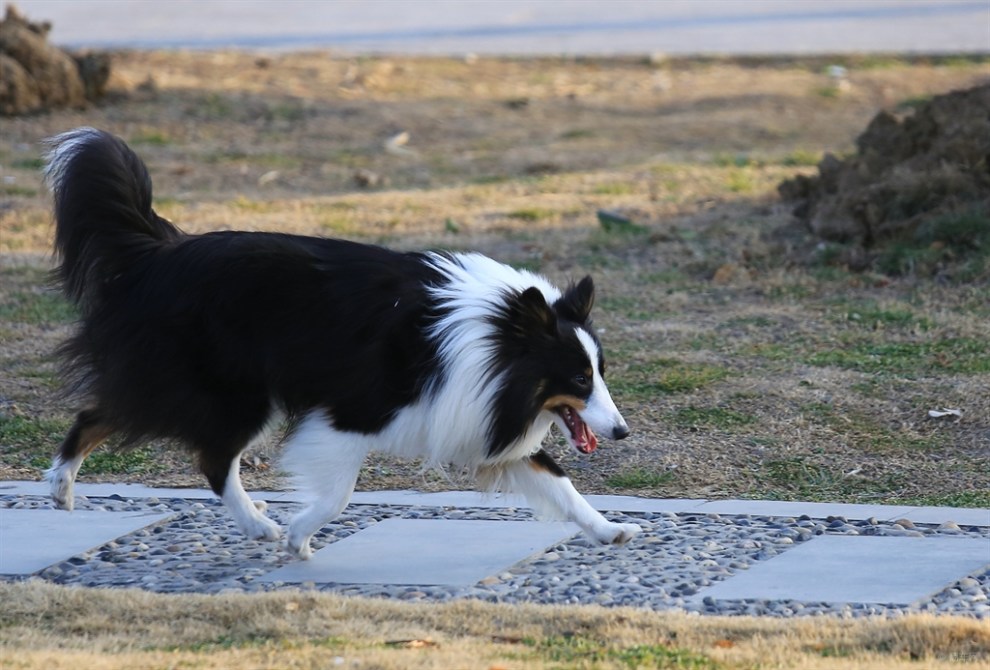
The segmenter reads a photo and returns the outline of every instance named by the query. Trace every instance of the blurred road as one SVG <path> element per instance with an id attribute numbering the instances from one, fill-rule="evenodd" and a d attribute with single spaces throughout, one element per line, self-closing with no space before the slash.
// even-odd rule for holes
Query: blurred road
<path id="1" fill-rule="evenodd" d="M 352 53 L 483 54 L 798 54 L 853 52 L 990 52 L 990 0 L 281 0 L 19 0 L 15 3 L 30 19 L 53 21 L 53 43 L 76 47 L 213 48 L 283 49 L 332 48 Z"/>

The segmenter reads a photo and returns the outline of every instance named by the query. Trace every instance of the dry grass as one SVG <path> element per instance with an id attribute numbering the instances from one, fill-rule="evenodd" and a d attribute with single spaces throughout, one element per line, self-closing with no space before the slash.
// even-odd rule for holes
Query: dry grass
<path id="1" fill-rule="evenodd" d="M 372 668 L 688 668 L 701 670 L 727 668 L 781 668 L 891 670 L 898 668 L 984 668 L 990 657 L 990 623 L 950 617 L 912 616 L 898 621 L 819 618 L 790 621 L 708 617 L 591 607 L 509 606 L 471 602 L 423 605 L 299 592 L 205 596 L 167 596 L 132 590 L 71 589 L 40 583 L 0 584 L 0 658 L 10 670 L 34 668 L 306 668 L 349 667 Z"/>

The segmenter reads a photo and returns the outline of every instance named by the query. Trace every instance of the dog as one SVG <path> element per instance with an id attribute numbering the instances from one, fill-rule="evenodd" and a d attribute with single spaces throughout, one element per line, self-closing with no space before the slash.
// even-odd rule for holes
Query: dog
<path id="1" fill-rule="evenodd" d="M 350 241 L 274 233 L 227 231 L 188 235 L 152 210 L 152 183 L 143 161 L 119 138 L 94 128 L 78 128 L 50 138 L 45 177 L 54 200 L 56 279 L 80 312 L 78 331 L 59 350 L 69 390 L 85 400 L 47 472 L 55 505 L 72 510 L 74 480 L 85 457 L 113 435 L 123 448 L 157 437 L 185 444 L 198 458 L 198 466 L 243 533 L 251 539 L 278 540 L 282 531 L 245 492 L 239 476 L 240 453 L 281 416 L 289 419 L 282 463 L 313 500 L 287 526 L 287 551 L 303 559 L 311 556 L 310 538 L 347 506 L 365 457 L 374 450 L 423 459 L 426 465 L 454 464 L 472 470 L 487 489 L 520 492 L 541 516 L 573 521 L 598 542 L 623 544 L 641 530 L 638 525 L 609 522 L 583 498 L 541 444 L 554 423 L 580 453 L 594 452 L 600 435 L 619 441 L 630 433 L 605 384 L 603 351 L 590 319 L 595 287 L 589 276 L 561 291 L 540 275 L 509 267 L 477 253 L 404 253 Z"/>

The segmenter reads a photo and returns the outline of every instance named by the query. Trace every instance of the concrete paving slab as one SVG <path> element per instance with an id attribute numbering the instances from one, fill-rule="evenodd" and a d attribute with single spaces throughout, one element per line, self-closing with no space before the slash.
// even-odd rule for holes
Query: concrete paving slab
<path id="1" fill-rule="evenodd" d="M 356 492 L 350 501 L 354 503 L 449 507 L 503 508 L 528 508 L 525 498 L 521 495 L 509 494 L 489 494 L 473 491 L 461 491 L 426 493 L 414 491 L 380 491 L 376 492 Z M 592 495 L 584 496 L 594 508 L 601 511 L 644 512 L 680 512 L 694 508 L 708 501 L 699 499 L 657 499 L 609 495 Z"/>
<path id="2" fill-rule="evenodd" d="M 156 513 L 127 513 L 96 511 L 84 511 L 0 509 L 0 575 L 30 575 L 48 566 L 137 530 L 171 517 L 173 515 Z"/>
<path id="3" fill-rule="evenodd" d="M 584 497 L 599 511 L 644 512 L 686 512 L 783 516 L 798 516 L 806 514 L 814 518 L 824 518 L 831 515 L 857 520 L 873 517 L 887 522 L 906 517 L 916 523 L 940 524 L 951 520 L 960 525 L 990 527 L 990 508 L 958 508 L 777 501 L 747 500 L 661 499 L 592 494 Z M 405 506 L 502 508 L 526 508 L 525 498 L 517 495 L 490 494 L 474 491 L 458 491 L 429 493 L 399 490 L 360 492 L 353 493 L 351 502 L 357 504 L 383 504 Z M 152 488 L 140 484 L 118 483 L 77 483 L 75 491 L 78 496 L 99 498 L 117 495 L 126 499 L 140 499 L 155 497 L 160 499 L 179 498 L 194 500 L 216 499 L 216 495 L 208 489 L 188 488 Z M 49 496 L 49 488 L 47 482 L 29 481 L 0 481 L 0 495 Z M 250 498 L 272 502 L 305 502 L 305 497 L 299 491 L 249 491 Z"/>
<path id="4" fill-rule="evenodd" d="M 74 489 L 76 497 L 106 498 L 115 495 L 125 499 L 144 499 L 153 497 L 161 499 L 179 498 L 190 500 L 202 500 L 218 498 L 212 490 L 197 488 L 154 488 L 139 484 L 125 483 L 94 483 L 76 482 Z M 0 495 L 26 495 L 47 497 L 51 491 L 47 482 L 29 481 L 8 481 L 0 483 Z M 302 495 L 294 491 L 256 491 L 247 493 L 252 499 L 273 502 L 293 502 L 302 500 Z"/>
<path id="5" fill-rule="evenodd" d="M 918 507 L 909 511 L 904 517 L 915 523 L 940 524 L 951 521 L 961 526 L 971 526 L 990 527 L 990 509 L 978 508 L 954 508 L 932 507 Z"/>
<path id="6" fill-rule="evenodd" d="M 891 520 L 903 517 L 914 508 L 910 506 L 870 505 L 789 501 L 737 500 L 721 500 L 707 502 L 691 510 L 701 513 L 736 514 L 787 517 L 798 517 L 805 514 L 813 518 L 825 518 L 829 516 L 840 516 L 850 519 L 860 520 L 875 517 L 879 520 Z"/>
<path id="7" fill-rule="evenodd" d="M 810 602 L 912 604 L 945 588 L 961 578 L 984 568 L 990 563 L 990 540 L 952 537 L 930 538 L 822 535 L 782 554 L 701 591 L 695 597 L 696 601 L 708 597 L 718 600 L 766 599 Z"/>
<path id="8" fill-rule="evenodd" d="M 310 560 L 293 562 L 260 578 L 265 582 L 468 586 L 499 572 L 534 554 L 575 535 L 577 528 L 573 524 L 509 521 L 386 519 L 379 523 L 321 549 Z"/>
<path id="9" fill-rule="evenodd" d="M 502 508 L 511 508 L 526 507 L 525 500 L 522 496 L 516 495 L 490 494 L 474 491 L 458 491 L 426 493 L 412 490 L 406 491 L 391 491 L 355 492 L 350 501 L 357 504 L 385 504 L 405 506 L 452 507 Z"/>
<path id="10" fill-rule="evenodd" d="M 628 496 L 602 495 L 591 494 L 584 496 L 594 508 L 600 511 L 633 512 L 669 512 L 678 513 L 692 510 L 706 503 L 705 499 L 678 499 L 644 498 Z"/>
<path id="11" fill-rule="evenodd" d="M 354 492 L 350 502 L 357 504 L 383 504 L 404 506 L 502 508 L 528 508 L 524 496 L 511 494 L 491 494 L 475 491 L 458 491 L 426 493 L 412 490 Z M 184 488 L 152 488 L 140 484 L 120 483 L 79 483 L 75 484 L 75 495 L 86 497 L 106 497 L 117 495 L 126 499 L 138 499 L 156 497 L 160 499 L 179 498 L 199 500 L 216 498 L 210 489 Z M 708 501 L 691 499 L 653 499 L 628 496 L 589 495 L 585 496 L 595 508 L 602 511 L 653 512 L 667 511 L 678 512 L 696 507 Z M 50 495 L 47 482 L 15 482 L 0 482 L 0 495 L 22 495 L 45 496 Z M 261 491 L 249 492 L 250 498 L 274 502 L 306 502 L 305 497 L 300 491 Z"/>

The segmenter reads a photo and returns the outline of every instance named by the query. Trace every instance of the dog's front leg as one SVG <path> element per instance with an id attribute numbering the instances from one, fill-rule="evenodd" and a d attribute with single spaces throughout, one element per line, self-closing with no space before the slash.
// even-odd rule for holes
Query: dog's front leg
<path id="1" fill-rule="evenodd" d="M 599 512 L 593 508 L 575 488 L 560 466 L 542 449 L 526 459 L 505 465 L 502 474 L 503 481 L 512 492 L 522 493 L 540 517 L 569 520 L 577 524 L 590 536 L 603 544 L 624 544 L 642 530 L 640 525 L 610 522 Z"/>

